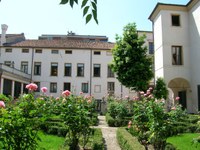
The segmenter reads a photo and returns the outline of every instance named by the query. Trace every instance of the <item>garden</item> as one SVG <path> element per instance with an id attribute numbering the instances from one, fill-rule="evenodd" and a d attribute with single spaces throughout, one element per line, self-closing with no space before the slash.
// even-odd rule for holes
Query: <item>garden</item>
<path id="1" fill-rule="evenodd" d="M 82 92 L 77 96 L 73 95 L 70 91 L 67 90 L 63 92 L 61 96 L 56 98 L 46 95 L 47 90 L 46 86 L 41 88 L 41 95 L 37 96 L 33 92 L 38 89 L 37 84 L 31 83 L 26 86 L 30 93 L 21 95 L 17 100 L 12 100 L 12 98 L 9 98 L 2 94 L 0 96 L 0 149 L 11 150 L 25 150 L 29 149 L 32 150 L 39 149 L 37 150 L 54 149 L 68 149 L 72 150 L 81 149 L 103 149 L 103 145 L 102 134 L 99 129 L 90 128 L 98 123 L 97 113 L 95 110 L 95 99 L 91 96 L 82 96 Z"/>
<path id="2" fill-rule="evenodd" d="M 178 97 L 175 98 L 175 103 L 169 110 L 169 107 L 166 107 L 164 96 L 166 92 L 161 90 L 157 91 L 155 86 L 155 92 L 151 87 L 145 92 L 140 92 L 139 97 L 135 97 L 131 98 L 127 97 L 121 101 L 121 99 L 117 100 L 113 97 L 109 98 L 108 106 L 108 110 L 106 115 L 106 119 L 109 126 L 115 127 L 119 127 L 117 131 L 117 138 L 121 148 L 128 150 L 140 149 L 151 150 L 173 150 L 178 149 L 183 150 L 194 149 L 200 149 L 200 119 L 199 115 L 192 114 L 188 114 L 182 107 L 179 103 L 180 98 Z M 159 85 L 159 83 L 156 84 Z"/>

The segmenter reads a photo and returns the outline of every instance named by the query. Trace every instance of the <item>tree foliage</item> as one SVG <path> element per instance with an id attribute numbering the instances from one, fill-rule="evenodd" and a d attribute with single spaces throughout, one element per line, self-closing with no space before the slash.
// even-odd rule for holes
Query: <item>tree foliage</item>
<path id="1" fill-rule="evenodd" d="M 147 54 L 147 49 L 144 45 L 144 41 L 145 35 L 143 36 L 138 36 L 136 25 L 135 23 L 129 23 L 128 25 L 124 27 L 123 32 L 123 36 L 121 37 L 117 35 L 116 38 L 116 42 L 115 46 L 112 50 L 113 56 L 113 60 L 111 64 L 111 67 L 113 71 L 117 74 L 117 78 L 121 83 L 123 85 L 129 88 L 136 90 L 136 91 L 143 90 L 147 89 L 149 82 L 152 78 L 153 76 L 152 67 L 152 60 Z"/>
<path id="2" fill-rule="evenodd" d="M 159 99 L 163 99 L 161 98 L 166 99 L 168 95 L 168 91 L 166 85 L 166 84 L 163 78 L 158 78 L 156 81 L 156 86 L 154 90 L 154 94 L 155 98 Z"/>
<path id="3" fill-rule="evenodd" d="M 86 20 L 86 24 L 90 21 L 92 17 L 93 17 L 93 18 L 98 25 L 97 12 L 97 0 L 82 0 L 81 9 L 83 9 L 83 18 L 84 16 Z M 72 6 L 72 9 L 75 3 L 78 4 L 78 2 L 80 2 L 79 0 L 61 0 L 60 4 L 70 4 L 71 8 Z"/>
<path id="4" fill-rule="evenodd" d="M 92 17 L 93 17 L 93 18 L 98 25 L 97 12 L 97 0 L 82 0 L 81 9 L 83 9 L 83 18 L 84 16 L 86 20 L 86 24 L 90 21 Z M 73 9 L 74 4 L 76 3 L 78 5 L 80 1 L 78 0 L 61 0 L 60 4 L 69 4 Z M 90 13 L 89 11 L 90 9 Z M 1 3 L 1 0 L 0 1 Z"/>

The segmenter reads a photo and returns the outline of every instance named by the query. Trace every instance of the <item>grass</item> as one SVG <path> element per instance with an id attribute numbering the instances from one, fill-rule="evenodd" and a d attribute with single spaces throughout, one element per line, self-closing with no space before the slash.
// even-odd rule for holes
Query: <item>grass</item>
<path id="1" fill-rule="evenodd" d="M 184 133 L 186 134 L 182 134 L 168 138 L 167 141 L 169 143 L 173 144 L 176 148 L 178 150 L 199 150 L 200 148 L 200 143 L 193 144 L 193 139 L 199 137 L 200 135 L 199 133 Z"/>
<path id="2" fill-rule="evenodd" d="M 65 139 L 64 137 L 60 137 L 52 135 L 49 135 L 42 132 L 39 132 L 39 136 L 41 139 L 41 141 L 39 143 L 39 148 L 38 146 L 37 150 L 62 150 L 62 147 L 64 143 Z"/>

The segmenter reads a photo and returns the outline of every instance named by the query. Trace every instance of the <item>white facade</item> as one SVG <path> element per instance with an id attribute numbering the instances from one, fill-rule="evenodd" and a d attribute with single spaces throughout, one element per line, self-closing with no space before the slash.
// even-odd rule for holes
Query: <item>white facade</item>
<path id="1" fill-rule="evenodd" d="M 186 108 L 188 112 L 194 113 L 200 110 L 200 89 L 197 88 L 200 83 L 200 70 L 198 61 L 199 61 L 200 56 L 200 2 L 199 0 L 192 0 L 186 5 L 182 5 L 166 4 L 158 3 L 149 18 L 153 22 L 154 44 L 155 49 L 154 53 L 155 63 L 155 78 L 162 77 L 164 78 L 167 84 L 168 88 L 172 89 L 175 97 L 179 96 L 181 99 L 180 103 Z M 199 97 L 198 95 L 198 91 L 199 89 Z"/>
<path id="2" fill-rule="evenodd" d="M 14 68 L 19 70 L 23 70 L 22 63 L 24 62 L 28 65 L 27 69 L 27 73 L 30 74 L 30 82 L 40 83 L 40 88 L 46 86 L 48 90 L 47 94 L 56 97 L 60 96 L 64 88 L 64 83 L 70 83 L 70 91 L 74 94 L 78 95 L 82 90 L 82 83 L 86 83 L 88 86 L 88 91 L 83 95 L 93 95 L 95 99 L 101 99 L 109 94 L 108 87 L 108 82 L 114 82 L 114 91 L 112 91 L 116 97 L 123 98 L 126 96 L 132 97 L 135 93 L 121 85 L 115 77 L 108 77 L 108 66 L 112 59 L 111 49 L 105 48 L 106 49 L 101 48 L 97 49 L 89 48 L 64 48 L 43 46 L 43 47 L 31 45 L 28 48 L 25 41 L 25 45 L 20 46 L 16 45 L 4 46 L 1 47 L 1 52 L 0 63 L 4 64 L 7 62 L 12 62 Z M 79 77 L 77 74 L 77 64 L 84 64 L 84 75 Z M 57 73 L 56 77 L 51 75 L 51 66 L 52 62 L 58 64 Z M 66 62 L 71 64 L 71 76 L 64 76 Z M 94 77 L 94 64 L 100 64 L 100 77 Z M 35 75 L 35 63 L 40 63 L 41 66 L 39 75 Z M 52 83 L 56 83 L 56 91 L 51 92 L 50 89 L 51 89 L 50 84 Z M 71 51 L 71 54 L 66 54 L 65 50 L 66 51 Z M 43 40 L 36 40 L 32 43 L 40 41 L 45 41 Z M 59 53 L 52 53 L 55 49 Z M 7 52 L 8 49 L 11 49 L 11 52 Z M 99 54 L 94 54 L 95 51 Z M 113 45 L 111 42 L 111 48 Z M 37 51 L 41 51 L 38 53 Z"/>

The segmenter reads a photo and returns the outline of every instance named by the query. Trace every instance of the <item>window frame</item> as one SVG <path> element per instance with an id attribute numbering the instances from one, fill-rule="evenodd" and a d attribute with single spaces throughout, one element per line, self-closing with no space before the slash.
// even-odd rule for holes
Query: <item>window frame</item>
<path id="1" fill-rule="evenodd" d="M 82 84 L 81 82 L 81 91 L 84 93 L 88 93 L 89 91 L 89 86 L 87 82 L 83 82 Z"/>
<path id="2" fill-rule="evenodd" d="M 12 48 L 6 48 L 5 51 L 5 53 L 12 53 Z"/>
<path id="3" fill-rule="evenodd" d="M 28 48 L 24 48 L 20 51 L 23 53 L 29 53 L 29 49 Z"/>
<path id="4" fill-rule="evenodd" d="M 34 62 L 34 75 L 41 75 L 41 62 Z"/>
<path id="5" fill-rule="evenodd" d="M 94 51 L 93 54 L 96 55 L 101 55 L 101 51 Z"/>
<path id="6" fill-rule="evenodd" d="M 115 82 L 107 82 L 107 88 L 108 94 L 109 94 L 113 95 L 115 92 Z M 111 85 L 112 84 L 114 85 Z"/>
<path id="7" fill-rule="evenodd" d="M 180 14 L 171 14 L 171 24 L 173 27 L 180 27 L 181 26 L 181 19 L 180 19 Z M 178 17 L 178 18 L 175 18 L 175 17 Z M 178 21 L 176 19 L 178 19 Z M 174 18 L 173 17 L 174 17 Z"/>
<path id="8" fill-rule="evenodd" d="M 77 66 L 77 77 L 84 77 L 84 63 L 78 63 Z M 81 68 L 82 70 L 83 71 L 80 70 Z M 80 66 L 81 65 L 83 66 Z"/>
<path id="9" fill-rule="evenodd" d="M 59 54 L 59 50 L 53 49 L 52 51 L 51 49 L 51 54 Z"/>
<path id="10" fill-rule="evenodd" d="M 71 82 L 64 82 L 63 85 L 63 91 L 67 90 L 70 91 L 71 91 Z M 65 88 L 68 87 L 69 86 L 69 88 Z M 67 86 L 65 86 L 66 84 Z M 68 84 L 69 85 L 67 85 L 67 84 Z"/>
<path id="11" fill-rule="evenodd" d="M 42 53 L 42 49 L 35 49 L 35 53 Z"/>
<path id="12" fill-rule="evenodd" d="M 57 82 L 50 82 L 50 93 L 57 93 Z"/>
<path id="13" fill-rule="evenodd" d="M 58 63 L 56 62 L 51 62 L 51 66 L 50 73 L 51 76 L 58 76 Z M 53 67 L 55 67 L 55 74 L 54 72 L 54 68 Z M 56 66 L 54 66 L 54 65 L 55 65 Z"/>
<path id="14" fill-rule="evenodd" d="M 183 51 L 182 46 L 174 45 L 171 47 L 172 65 L 175 66 L 179 66 L 183 65 Z M 178 53 L 180 54 L 177 54 Z"/>
<path id="15" fill-rule="evenodd" d="M 28 74 L 28 61 L 21 61 L 21 71 Z M 27 65 L 22 65 L 25 64 Z"/>
<path id="16" fill-rule="evenodd" d="M 101 64 L 93 64 L 93 77 L 101 77 Z M 94 67 L 98 65 L 100 67 Z M 97 71 L 97 69 L 98 69 L 98 70 Z"/>
<path id="17" fill-rule="evenodd" d="M 115 75 L 110 66 L 108 64 L 107 66 L 107 77 L 110 78 L 114 78 L 115 76 Z"/>
<path id="18" fill-rule="evenodd" d="M 64 66 L 64 76 L 72 76 L 72 64 L 70 63 L 65 63 Z M 68 65 L 70 66 L 65 66 Z M 67 72 L 67 70 L 68 70 L 68 71 Z M 68 74 L 68 72 L 69 72 L 69 73 Z"/>
<path id="19" fill-rule="evenodd" d="M 65 50 L 65 54 L 72 54 L 72 50 Z"/>

